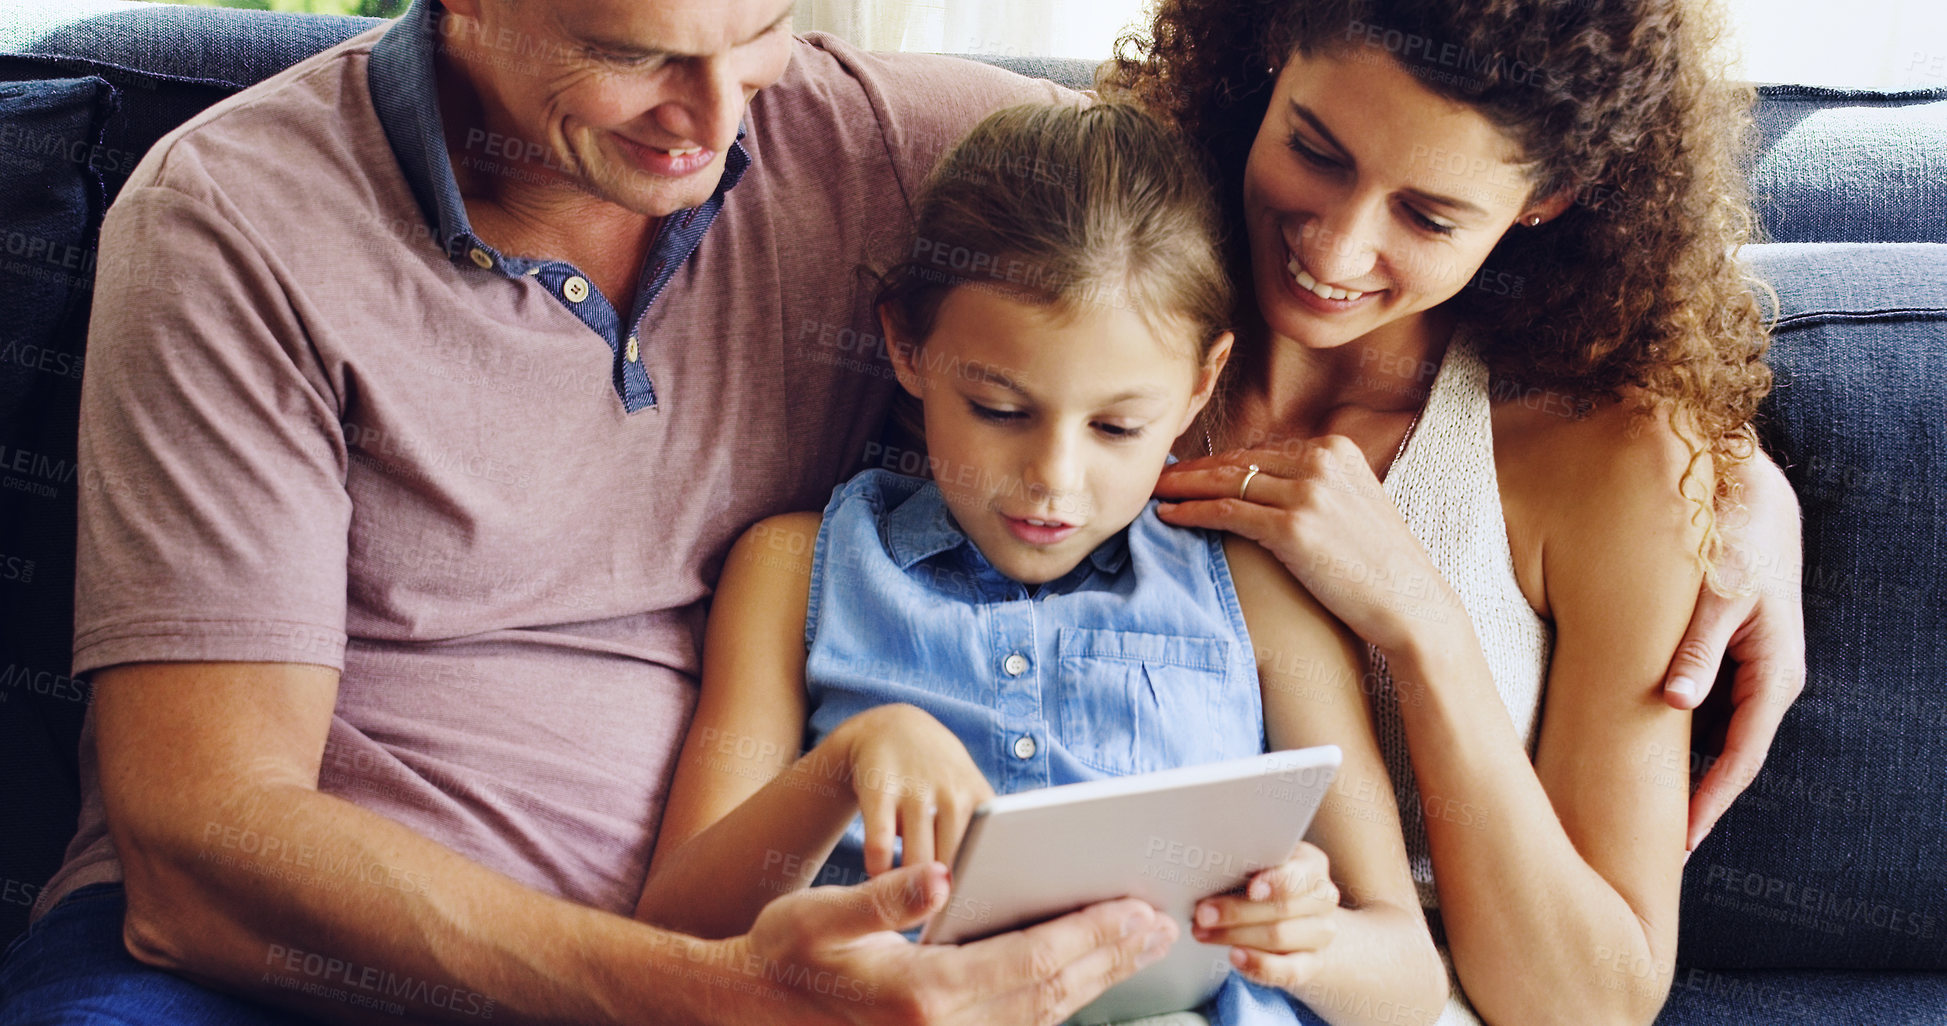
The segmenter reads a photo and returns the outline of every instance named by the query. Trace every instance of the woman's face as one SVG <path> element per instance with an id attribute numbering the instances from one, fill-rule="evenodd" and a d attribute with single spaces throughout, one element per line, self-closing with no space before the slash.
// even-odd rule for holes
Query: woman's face
<path id="1" fill-rule="evenodd" d="M 1260 310 L 1275 334 L 1314 349 L 1335 348 L 1380 332 L 1415 328 L 1421 314 L 1498 273 L 1482 264 L 1506 231 L 1528 212 L 1529 184 L 1516 145 L 1483 115 L 1427 90 L 1391 56 L 1355 49 L 1339 55 L 1294 55 L 1283 70 L 1245 169 L 1244 198 Z M 1495 276 L 1494 289 L 1505 296 L 1508 283 Z"/>

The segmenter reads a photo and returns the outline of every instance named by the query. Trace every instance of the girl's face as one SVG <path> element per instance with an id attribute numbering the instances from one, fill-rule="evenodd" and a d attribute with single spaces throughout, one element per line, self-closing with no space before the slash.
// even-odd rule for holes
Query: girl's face
<path id="1" fill-rule="evenodd" d="M 1210 358 L 1199 365 L 1191 329 L 1170 324 L 1161 334 L 1133 309 L 1087 302 L 1071 313 L 1029 303 L 992 289 L 959 286 L 942 302 L 933 332 L 920 346 L 893 345 L 895 366 L 903 386 L 923 402 L 929 463 L 955 521 L 997 570 L 1024 584 L 1040 584 L 1062 576 L 1144 510 L 1174 441 L 1207 403 L 1231 344 L 1228 334 L 1211 347 Z"/>
<path id="2" fill-rule="evenodd" d="M 1244 199 L 1259 308 L 1275 334 L 1316 350 L 1338 347 L 1380 330 L 1401 331 L 1416 327 L 1421 315 L 1494 272 L 1482 263 L 1518 217 L 1557 215 L 1566 201 L 1530 207 L 1526 170 L 1514 144 L 1480 113 L 1429 92 L 1390 55 L 1356 48 L 1338 56 L 1295 54 L 1283 70 L 1245 169 Z"/>

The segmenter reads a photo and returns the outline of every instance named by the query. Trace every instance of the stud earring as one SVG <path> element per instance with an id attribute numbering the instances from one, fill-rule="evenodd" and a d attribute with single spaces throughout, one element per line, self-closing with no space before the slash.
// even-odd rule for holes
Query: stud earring
<path id="1" fill-rule="evenodd" d="M 1527 222 L 1527 226 L 1531 228 L 1539 227 L 1542 223 L 1543 219 L 1538 215 L 1532 215 Z"/>

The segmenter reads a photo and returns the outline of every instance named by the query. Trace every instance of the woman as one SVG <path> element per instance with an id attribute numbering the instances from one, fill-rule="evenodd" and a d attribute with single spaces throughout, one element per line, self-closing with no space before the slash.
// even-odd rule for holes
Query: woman
<path id="1" fill-rule="evenodd" d="M 1179 463 L 1159 486 L 1174 524 L 1227 529 L 1259 542 L 1371 647 L 1374 716 L 1394 779 L 1423 903 L 1459 984 L 1441 1022 L 1651 1022 L 1673 975 L 1689 781 L 1654 764 L 1689 745 L 1690 717 L 1662 701 L 1662 678 L 1720 550 L 1713 507 L 1733 505 L 1732 470 L 1752 451 L 1746 425 L 1769 384 L 1760 311 L 1732 256 L 1751 224 L 1736 148 L 1750 99 L 1712 76 L 1713 19 L 1683 0 L 1164 0 L 1151 37 L 1105 72 L 1105 82 L 1176 118 L 1225 180 L 1237 278 L 1253 293 L 1255 321 L 1240 334 L 1225 412 L 1178 443 Z M 1333 1019 L 1329 993 L 1312 1004 Z"/>

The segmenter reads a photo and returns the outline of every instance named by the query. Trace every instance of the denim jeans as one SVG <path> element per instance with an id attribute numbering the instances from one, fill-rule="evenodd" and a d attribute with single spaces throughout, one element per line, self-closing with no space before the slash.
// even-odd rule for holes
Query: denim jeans
<path id="1" fill-rule="evenodd" d="M 99 884 L 74 891 L 15 940 L 0 963 L 0 1026 L 240 1026 L 294 1026 L 308 1021 L 298 1015 L 213 991 L 163 970 L 144 965 L 129 955 L 122 940 L 126 897 L 120 884 Z"/>

